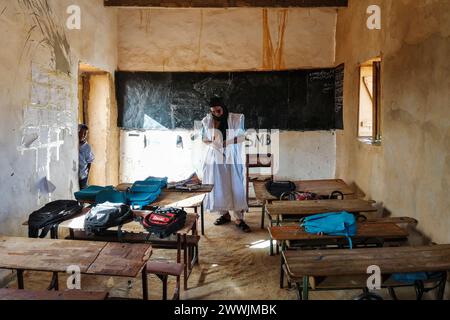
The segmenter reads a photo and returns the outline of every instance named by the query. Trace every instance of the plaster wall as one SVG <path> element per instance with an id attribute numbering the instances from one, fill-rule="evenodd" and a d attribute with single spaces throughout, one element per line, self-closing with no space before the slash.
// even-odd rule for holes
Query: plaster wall
<path id="1" fill-rule="evenodd" d="M 149 176 L 166 176 L 172 181 L 183 180 L 195 172 L 202 177 L 202 167 L 206 150 L 204 145 L 195 131 L 182 130 L 162 131 L 157 130 L 147 131 L 127 131 L 121 130 L 120 178 L 121 182 L 127 182 L 144 179 Z M 279 133 L 279 139 L 276 139 L 276 135 L 272 135 L 272 145 L 278 144 L 277 148 L 269 149 L 275 156 L 274 173 L 276 178 L 297 180 L 302 179 L 325 179 L 335 176 L 336 141 L 334 132 L 292 132 L 284 131 Z M 260 173 L 265 174 L 269 172 L 265 169 L 261 169 Z M 251 173 L 258 173 L 258 169 L 254 168 Z M 177 145 L 181 136 L 182 146 Z"/>
<path id="2" fill-rule="evenodd" d="M 339 10 L 337 29 L 337 63 L 345 62 L 344 111 L 345 130 L 337 135 L 337 176 L 354 183 L 371 199 L 383 202 L 385 208 L 395 216 L 408 216 L 416 218 L 419 222 L 418 228 L 425 236 L 438 243 L 450 243 L 450 212 L 450 143 L 450 62 L 450 2 L 441 0 L 418 1 L 414 0 L 350 0 L 348 9 Z M 366 145 L 357 140 L 358 98 L 358 65 L 378 55 L 382 56 L 381 78 L 382 90 L 381 146 Z M 369 5 L 379 5 L 381 9 L 382 30 L 369 30 L 366 26 L 367 15 L 366 10 Z"/>
<path id="3" fill-rule="evenodd" d="M 78 164 L 78 141 L 77 134 L 78 112 L 78 62 L 81 61 L 110 72 L 115 70 L 117 63 L 117 9 L 104 9 L 102 0 L 0 0 L 0 38 L 2 42 L 0 73 L 0 146 L 1 153 L 0 166 L 0 235 L 26 235 L 27 231 L 22 225 L 30 213 L 50 201 L 58 199 L 71 199 L 78 188 L 77 168 Z M 70 5 L 78 5 L 81 10 L 81 30 L 67 30 L 66 21 L 69 16 L 66 11 Z"/>
<path id="4" fill-rule="evenodd" d="M 326 67 L 333 66 L 335 54 L 336 9 L 292 9 L 230 8 L 230 9 L 123 9 L 119 10 L 119 69 L 130 71 L 223 71 L 246 70 L 276 70 L 315 67 Z"/>

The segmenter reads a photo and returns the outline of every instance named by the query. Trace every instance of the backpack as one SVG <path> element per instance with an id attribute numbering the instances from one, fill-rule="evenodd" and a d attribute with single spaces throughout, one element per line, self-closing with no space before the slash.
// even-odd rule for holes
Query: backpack
<path id="1" fill-rule="evenodd" d="M 57 200 L 59 201 L 50 202 L 40 209 L 33 212 L 29 215 L 28 224 L 28 236 L 31 238 L 44 238 L 48 233 L 52 227 L 64 221 L 72 218 L 79 213 L 80 213 L 83 207 L 76 201 L 70 200 Z M 39 236 L 39 229 L 43 229 L 42 230 Z"/>
<path id="2" fill-rule="evenodd" d="M 91 202 L 95 202 L 98 194 L 103 191 L 110 191 L 114 190 L 113 186 L 105 186 L 107 187 L 91 185 L 85 189 L 79 191 L 74 193 L 75 199 L 81 202 L 86 201 Z"/>
<path id="3" fill-rule="evenodd" d="M 442 272 L 415 272 L 411 273 L 396 273 L 392 274 L 392 278 L 396 281 L 411 284 L 411 283 L 415 283 L 417 281 L 425 281 L 435 279 L 440 279 L 442 276 Z"/>
<path id="4" fill-rule="evenodd" d="M 101 191 L 96 195 L 95 199 L 95 203 L 97 204 L 101 204 L 107 202 L 119 204 L 127 204 L 127 195 L 125 192 L 121 192 L 113 189 L 109 189 Z"/>
<path id="5" fill-rule="evenodd" d="M 322 196 L 315 193 L 307 192 L 293 191 L 289 191 L 291 192 L 287 192 L 283 193 L 280 197 L 280 200 L 300 201 L 311 200 L 318 200 L 339 199 L 344 199 L 344 196 L 342 192 L 338 191 L 334 191 L 328 196 Z"/>
<path id="6" fill-rule="evenodd" d="M 133 214 L 130 208 L 126 205 L 118 203 L 105 202 L 105 203 L 95 205 L 88 213 L 85 218 L 84 227 L 87 234 L 99 234 L 105 231 L 109 228 L 118 226 L 120 228 L 124 224 L 133 221 Z"/>
<path id="7" fill-rule="evenodd" d="M 267 190 L 270 194 L 278 199 L 285 193 L 290 192 L 292 192 L 296 190 L 296 184 L 290 181 L 277 181 L 269 180 L 271 181 L 267 181 L 265 185 Z"/>
<path id="8" fill-rule="evenodd" d="M 168 237 L 179 230 L 184 227 L 186 220 L 187 213 L 183 210 L 176 208 L 158 208 L 149 214 L 144 217 L 141 222 L 145 229 L 151 234 L 155 234 L 162 239 Z"/>
<path id="9" fill-rule="evenodd" d="M 147 181 L 136 181 L 129 190 L 127 194 L 127 198 L 129 205 L 134 208 L 136 207 L 140 209 L 149 205 L 154 202 L 158 198 L 161 193 L 161 182 L 155 181 L 145 180 Z"/>
<path id="10" fill-rule="evenodd" d="M 355 236 L 357 231 L 356 219 L 355 219 L 354 215 L 347 212 L 337 212 L 333 213 L 327 213 L 315 215 L 303 218 L 301 222 L 300 226 L 304 228 L 307 233 L 314 234 L 322 234 L 340 236 L 346 236 L 349 242 L 350 249 L 353 246 L 351 236 Z"/>

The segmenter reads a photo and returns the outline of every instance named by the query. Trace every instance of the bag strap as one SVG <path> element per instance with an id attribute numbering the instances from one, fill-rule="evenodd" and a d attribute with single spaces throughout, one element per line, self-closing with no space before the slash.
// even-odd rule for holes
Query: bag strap
<path id="1" fill-rule="evenodd" d="M 346 237 L 349 243 L 349 248 L 352 249 L 353 249 L 353 244 L 350 234 L 349 236 L 349 231 L 348 224 L 346 223 L 344 223 L 346 235 Z"/>

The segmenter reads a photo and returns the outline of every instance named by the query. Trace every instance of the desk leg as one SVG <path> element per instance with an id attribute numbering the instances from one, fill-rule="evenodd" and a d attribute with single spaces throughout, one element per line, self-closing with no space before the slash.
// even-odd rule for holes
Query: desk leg
<path id="1" fill-rule="evenodd" d="M 143 300 L 147 300 L 149 299 L 148 294 L 148 287 L 147 270 L 147 266 L 145 265 L 142 271 L 142 284 L 143 296 Z"/>
<path id="2" fill-rule="evenodd" d="M 52 279 L 50 284 L 47 290 L 52 290 L 59 291 L 59 283 L 58 272 L 53 272 Z"/>
<path id="3" fill-rule="evenodd" d="M 284 255 L 280 253 L 281 260 L 280 277 L 280 288 L 283 288 L 284 286 L 284 267 L 283 269 L 284 263 Z M 282 243 L 282 250 L 281 248 L 282 253 L 285 251 L 286 246 L 285 244 L 285 240 L 283 240 Z"/>
<path id="4" fill-rule="evenodd" d="M 308 276 L 304 276 L 303 279 L 303 292 L 302 296 L 303 300 L 308 300 L 309 298 L 309 278 Z"/>
<path id="5" fill-rule="evenodd" d="M 444 298 L 445 289 L 447 280 L 447 272 L 444 272 L 440 283 L 438 287 L 437 298 L 437 300 L 443 300 Z"/>
<path id="6" fill-rule="evenodd" d="M 262 207 L 261 222 L 261 229 L 264 229 L 265 213 L 265 203 L 264 201 Z"/>
<path id="7" fill-rule="evenodd" d="M 201 235 L 204 235 L 204 199 L 201 204 L 201 210 L 200 208 L 201 214 Z"/>
<path id="8" fill-rule="evenodd" d="M 188 288 L 188 261 L 187 252 L 188 248 L 187 241 L 187 235 L 185 234 L 183 234 L 183 244 L 184 242 L 183 249 L 184 268 L 184 290 L 187 290 Z"/>
<path id="9" fill-rule="evenodd" d="M 23 290 L 24 288 L 24 283 L 23 274 L 24 270 L 21 269 L 17 269 L 17 275 L 18 289 Z"/>

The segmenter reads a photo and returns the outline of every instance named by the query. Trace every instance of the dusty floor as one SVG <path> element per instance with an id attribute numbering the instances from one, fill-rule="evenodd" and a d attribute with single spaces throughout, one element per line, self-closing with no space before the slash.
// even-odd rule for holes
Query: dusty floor
<path id="1" fill-rule="evenodd" d="M 246 219 L 253 232 L 248 234 L 244 234 L 232 224 L 221 226 L 214 226 L 213 223 L 217 216 L 213 214 L 205 214 L 205 235 L 200 242 L 200 264 L 196 266 L 189 280 L 189 290 L 181 292 L 181 298 L 188 300 L 199 300 L 203 299 L 214 300 L 242 300 L 246 299 L 257 300 L 293 300 L 297 298 L 293 290 L 279 288 L 279 256 L 269 256 L 268 251 L 267 231 L 260 229 L 260 209 L 256 208 L 246 215 Z M 90 276 L 82 275 L 82 289 L 94 291 L 103 290 L 109 291 L 111 297 L 132 298 L 141 298 L 141 279 L 132 279 L 130 287 L 127 279 Z M 334 300 L 351 299 L 361 293 L 360 291 L 329 291 L 325 292 L 312 292 L 309 298 L 317 300 Z M 25 275 L 25 286 L 29 289 L 45 289 L 52 275 L 44 273 L 28 272 Z M 156 300 L 161 299 L 161 285 L 159 279 L 150 275 L 149 280 L 150 300 Z M 151 259 L 166 259 L 174 261 L 176 252 L 172 250 L 155 249 Z M 411 287 L 397 292 L 400 299 L 414 299 L 414 291 Z M 61 274 L 60 279 L 61 290 L 65 286 L 66 278 Z M 169 284 L 169 295 L 171 295 L 174 287 L 172 280 Z M 379 293 L 384 297 L 388 298 L 387 292 L 384 290 Z M 15 280 L 8 284 L 12 287 L 16 287 Z M 424 298 L 433 298 L 431 293 Z"/>

